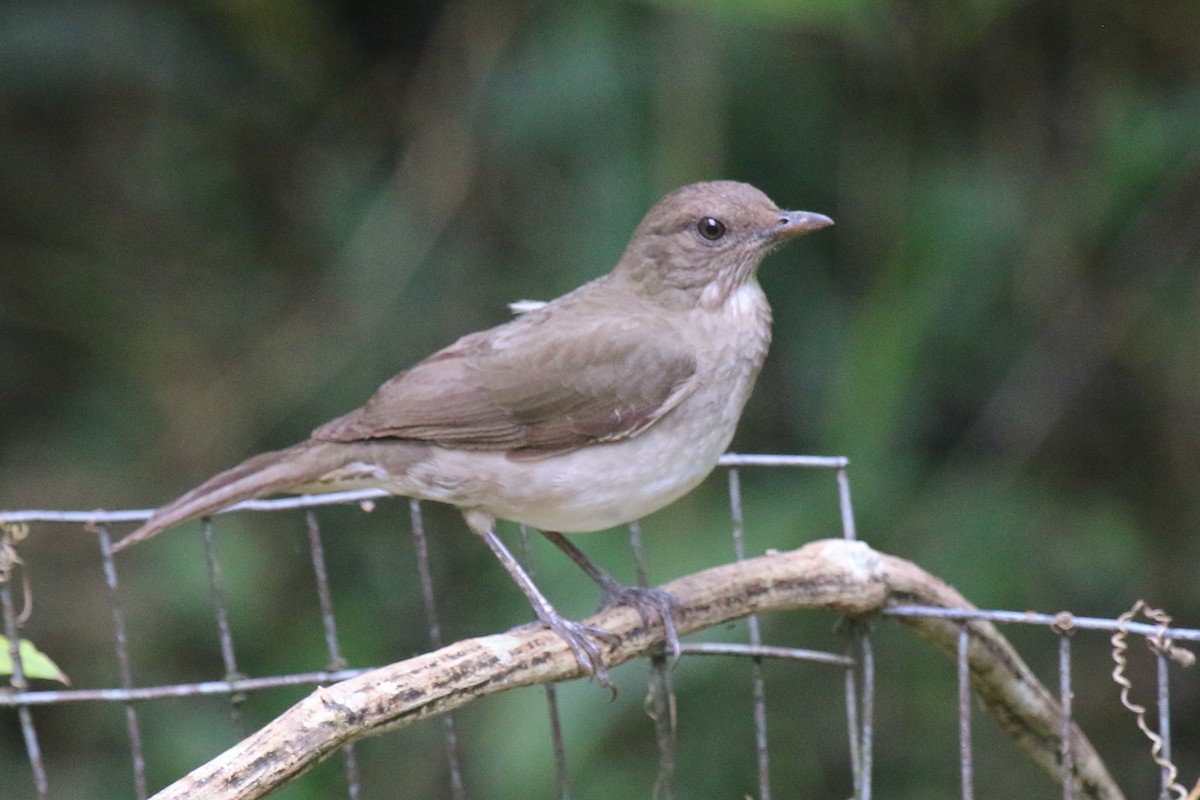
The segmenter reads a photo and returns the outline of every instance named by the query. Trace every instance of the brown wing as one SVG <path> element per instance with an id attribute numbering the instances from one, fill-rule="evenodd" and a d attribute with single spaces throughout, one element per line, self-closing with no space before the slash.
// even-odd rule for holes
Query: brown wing
<path id="1" fill-rule="evenodd" d="M 571 336 L 547 335 L 541 314 L 530 313 L 497 328 L 467 336 L 385 383 L 364 406 L 315 430 L 314 439 L 341 441 L 386 438 L 417 440 L 448 447 L 508 451 L 512 458 L 533 459 L 577 449 L 592 443 L 617 440 L 637 434 L 669 412 L 692 390 L 695 363 L 689 350 L 682 346 L 670 327 L 653 318 L 614 320 L 613 316 L 601 315 L 571 319 Z"/>

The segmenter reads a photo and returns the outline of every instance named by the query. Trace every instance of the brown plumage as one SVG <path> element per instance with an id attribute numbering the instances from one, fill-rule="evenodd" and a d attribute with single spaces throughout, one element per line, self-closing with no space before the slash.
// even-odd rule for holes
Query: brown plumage
<path id="1" fill-rule="evenodd" d="M 694 487 L 713 467 L 728 444 L 770 342 L 770 310 L 754 276 L 760 260 L 782 241 L 832 223 L 820 214 L 780 211 L 765 195 L 747 184 L 720 181 L 686 186 L 666 196 L 645 215 L 614 271 L 494 328 L 468 335 L 386 382 L 364 406 L 317 428 L 309 440 L 284 450 L 259 455 L 215 477 L 162 508 L 116 547 L 121 549 L 186 520 L 215 513 L 239 501 L 281 492 L 381 487 L 395 494 L 454 503 L 512 572 L 515 566 L 492 531 L 495 517 L 526 523 L 544 530 L 575 532 L 611 527 L 651 513 Z M 565 636 L 587 670 L 603 672 L 595 646 L 518 577 L 541 618 Z"/>

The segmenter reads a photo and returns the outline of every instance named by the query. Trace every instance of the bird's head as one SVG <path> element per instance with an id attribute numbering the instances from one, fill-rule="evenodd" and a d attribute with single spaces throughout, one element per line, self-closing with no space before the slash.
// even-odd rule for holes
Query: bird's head
<path id="1" fill-rule="evenodd" d="M 830 218 L 813 212 L 780 210 L 765 194 L 748 184 L 732 181 L 715 181 L 687 185 L 665 196 L 643 217 L 613 274 L 631 282 L 639 293 L 669 303 L 723 302 L 736 289 L 754 278 L 759 263 L 770 251 L 791 238 L 834 224 Z"/>

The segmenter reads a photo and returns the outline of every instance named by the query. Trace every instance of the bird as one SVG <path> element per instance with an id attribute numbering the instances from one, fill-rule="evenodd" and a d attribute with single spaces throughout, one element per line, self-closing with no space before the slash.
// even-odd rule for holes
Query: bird
<path id="1" fill-rule="evenodd" d="M 487 544 L 531 603 L 537 618 L 566 641 L 584 673 L 609 686 L 599 641 L 607 632 L 566 619 L 553 607 L 495 533 L 496 519 L 513 521 L 540 530 L 602 587 L 605 603 L 632 601 L 646 617 L 648 604 L 660 614 L 668 642 L 678 657 L 669 595 L 622 585 L 588 560 L 563 534 L 604 530 L 645 517 L 693 490 L 714 468 L 731 441 L 771 340 L 771 309 L 756 276 L 761 260 L 788 240 L 834 223 L 829 217 L 813 212 L 784 210 L 750 184 L 721 180 L 688 184 L 666 195 L 645 214 L 612 271 L 545 303 L 521 302 L 510 321 L 463 337 L 385 382 L 364 405 L 316 428 L 308 439 L 290 447 L 254 456 L 161 507 L 113 548 L 117 552 L 185 521 L 208 516 L 244 500 L 275 494 L 378 488 L 395 495 L 452 504 L 461 510 L 468 528 Z"/>

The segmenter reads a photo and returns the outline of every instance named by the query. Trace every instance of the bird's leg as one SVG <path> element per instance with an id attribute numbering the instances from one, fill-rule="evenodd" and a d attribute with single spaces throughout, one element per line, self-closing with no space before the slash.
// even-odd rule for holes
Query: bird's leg
<path id="1" fill-rule="evenodd" d="M 681 647 L 674 621 L 673 612 L 679 605 L 677 600 L 669 593 L 656 588 L 631 586 L 620 582 L 595 564 L 560 532 L 542 531 L 543 535 L 570 558 L 601 588 L 604 607 L 620 604 L 628 604 L 637 609 L 646 625 L 652 625 L 651 611 L 656 613 L 662 621 L 666 642 L 676 660 L 681 656 Z"/>
<path id="2" fill-rule="evenodd" d="M 615 688 L 608 675 L 600 648 L 591 637 L 615 639 L 613 634 L 603 629 L 568 620 L 559 613 L 537 587 L 532 579 L 494 532 L 494 518 L 477 511 L 463 511 L 468 525 L 489 547 L 527 598 L 539 620 L 566 641 L 583 670 L 602 686 L 615 692 Z"/>

